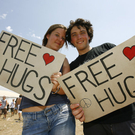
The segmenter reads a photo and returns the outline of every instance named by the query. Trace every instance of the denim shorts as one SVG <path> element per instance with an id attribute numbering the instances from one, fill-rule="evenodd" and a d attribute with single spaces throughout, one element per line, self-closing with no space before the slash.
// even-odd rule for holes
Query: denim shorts
<path id="1" fill-rule="evenodd" d="M 73 116 L 71 111 L 70 106 L 69 104 L 57 104 L 49 108 L 45 108 L 44 110 L 37 112 L 22 112 L 23 120 L 23 128 L 22 135 L 75 135 L 75 121 L 74 116 Z"/>

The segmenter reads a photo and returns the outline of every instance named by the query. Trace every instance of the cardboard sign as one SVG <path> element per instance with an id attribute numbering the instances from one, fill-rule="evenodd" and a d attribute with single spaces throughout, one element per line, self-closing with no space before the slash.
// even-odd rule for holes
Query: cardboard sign
<path id="1" fill-rule="evenodd" d="M 111 49 L 94 59 L 84 64 L 72 71 L 66 74 L 59 78 L 59 82 L 61 86 L 64 90 L 71 102 L 72 103 L 79 103 L 82 108 L 83 108 L 85 116 L 85 122 L 89 122 L 103 116 L 116 110 L 124 107 L 134 102 L 135 102 L 135 36 L 123 43 Z"/>
<path id="2" fill-rule="evenodd" d="M 21 94 L 43 105 L 45 105 L 46 102 L 50 94 L 52 87 L 53 86 L 51 82 L 50 77 L 53 73 L 59 72 L 65 57 L 64 55 L 40 45 L 34 43 L 25 39 L 5 31 L 2 31 L 0 35 L 0 85 L 1 85 L 11 90 Z"/>

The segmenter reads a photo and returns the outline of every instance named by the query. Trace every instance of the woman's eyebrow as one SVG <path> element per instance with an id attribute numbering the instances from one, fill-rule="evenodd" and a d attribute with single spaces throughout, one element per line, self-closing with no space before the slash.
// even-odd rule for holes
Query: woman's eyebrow
<path id="1" fill-rule="evenodd" d="M 57 33 L 59 34 L 59 32 L 54 32 Z"/>

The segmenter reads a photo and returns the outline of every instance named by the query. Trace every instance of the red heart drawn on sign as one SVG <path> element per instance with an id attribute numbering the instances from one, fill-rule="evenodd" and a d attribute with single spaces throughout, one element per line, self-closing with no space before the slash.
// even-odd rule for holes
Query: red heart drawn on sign
<path id="1" fill-rule="evenodd" d="M 50 63 L 54 60 L 54 56 L 51 56 L 47 53 L 46 52 L 43 56 L 44 62 L 45 60 L 46 65 Z"/>
<path id="2" fill-rule="evenodd" d="M 130 48 L 131 47 L 125 47 L 123 51 L 124 55 L 130 60 L 132 60 L 135 56 L 135 45 Z"/>

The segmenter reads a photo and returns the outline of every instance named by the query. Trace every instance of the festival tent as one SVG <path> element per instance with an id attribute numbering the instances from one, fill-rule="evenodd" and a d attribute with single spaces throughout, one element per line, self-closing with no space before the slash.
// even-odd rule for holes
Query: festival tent
<path id="1" fill-rule="evenodd" d="M 17 97 L 18 98 L 20 94 L 10 91 L 4 90 L 0 90 L 0 102 L 2 98 L 3 100 L 3 96 L 6 96 L 6 98 L 9 104 L 10 105 L 12 101 L 12 99 L 15 99 L 15 101 Z"/>

